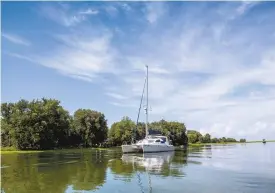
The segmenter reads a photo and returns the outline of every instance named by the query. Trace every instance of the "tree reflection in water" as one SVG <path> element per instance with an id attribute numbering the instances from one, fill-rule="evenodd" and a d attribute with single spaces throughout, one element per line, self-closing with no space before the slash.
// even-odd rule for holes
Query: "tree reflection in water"
<path id="1" fill-rule="evenodd" d="M 34 193 L 41 192 L 62 193 L 66 192 L 91 191 L 99 190 L 106 182 L 107 174 L 107 168 L 111 169 L 109 175 L 114 179 L 125 182 L 138 182 L 141 192 L 150 192 L 154 180 L 153 176 L 156 177 L 166 178 L 171 176 L 176 177 L 185 177 L 184 169 L 187 164 L 202 164 L 192 156 L 187 159 L 187 154 L 192 154 L 192 152 L 201 151 L 201 149 L 187 151 L 140 154 L 129 154 L 122 155 L 121 149 L 115 149 L 99 150 L 91 149 L 81 150 L 70 150 L 25 154 L 16 154 L 2 155 L 1 172 L 1 182 L 2 184 L 1 191 L 7 193 L 13 192 L 20 193 Z M 146 186 L 144 184 L 145 180 Z"/>
<path id="2" fill-rule="evenodd" d="M 1 174 L 2 182 L 2 192 L 9 193 L 33 193 L 42 192 L 61 193 L 65 192 L 68 186 L 71 186 L 73 190 L 85 190 L 89 191 L 97 189 L 105 183 L 108 160 L 105 151 L 91 151 L 87 150 L 83 151 L 78 150 L 71 152 L 47 153 L 27 154 L 14 154 L 2 156 L 2 161 L 1 165 L 6 165 L 11 167 L 2 168 Z"/>

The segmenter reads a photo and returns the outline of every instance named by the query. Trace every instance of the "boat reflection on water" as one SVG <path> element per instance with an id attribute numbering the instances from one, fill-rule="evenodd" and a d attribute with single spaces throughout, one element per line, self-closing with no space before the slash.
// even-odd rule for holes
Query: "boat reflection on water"
<path id="1" fill-rule="evenodd" d="M 137 167 L 138 168 L 142 167 L 143 168 L 147 171 L 153 171 L 154 173 L 158 173 L 162 171 L 163 171 L 163 167 L 166 165 L 170 165 L 174 156 L 175 152 L 174 151 L 172 152 L 164 152 L 154 153 L 134 154 L 123 154 L 122 157 L 122 161 L 125 163 L 129 164 L 131 163 L 135 168 Z"/>
<path id="2" fill-rule="evenodd" d="M 121 159 L 125 164 L 130 165 L 131 164 L 136 174 L 138 185 L 140 187 L 140 191 L 143 193 L 147 192 L 152 193 L 153 189 L 152 181 L 151 177 L 152 173 L 153 175 L 170 176 L 170 172 L 172 160 L 175 154 L 174 150 L 171 152 L 161 152 L 155 153 L 133 154 L 123 154 Z M 145 179 L 145 184 L 144 182 Z"/>

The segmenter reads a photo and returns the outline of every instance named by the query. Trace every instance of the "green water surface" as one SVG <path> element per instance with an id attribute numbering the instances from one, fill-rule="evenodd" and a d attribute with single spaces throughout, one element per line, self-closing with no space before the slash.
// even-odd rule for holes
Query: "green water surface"
<path id="1" fill-rule="evenodd" d="M 88 149 L 24 154 L 3 154 L 1 157 L 1 191 L 7 193 L 71 193 L 75 192 L 118 193 L 143 193 L 147 192 L 158 193 L 166 192 L 181 193 L 230 193 L 234 192 L 239 193 L 275 193 L 275 143 L 269 143 L 265 144 L 258 143 L 252 144 L 212 145 L 193 148 L 186 151 L 179 151 L 170 153 L 146 154 L 131 154 L 123 155 L 119 148 L 103 150 Z"/>

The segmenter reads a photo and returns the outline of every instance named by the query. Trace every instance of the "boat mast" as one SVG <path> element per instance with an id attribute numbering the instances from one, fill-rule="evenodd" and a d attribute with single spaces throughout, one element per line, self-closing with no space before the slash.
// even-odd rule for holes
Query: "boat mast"
<path id="1" fill-rule="evenodd" d="M 146 65 L 146 78 L 147 82 L 146 80 L 147 86 L 147 91 L 146 95 L 147 93 L 146 101 L 147 99 L 146 106 L 146 112 L 145 110 L 146 116 L 146 126 L 145 124 L 146 128 L 146 139 L 148 136 L 148 65 Z"/>
<path id="2" fill-rule="evenodd" d="M 136 135 L 135 134 L 136 131 L 137 131 L 139 118 L 140 114 L 141 107 L 143 102 L 144 93 L 146 85 L 146 80 L 147 82 L 146 78 L 145 76 L 145 78 L 142 94 L 139 108 L 138 115 L 136 123 L 136 130 L 134 130 L 133 129 L 132 139 L 132 143 L 134 143 Z"/>

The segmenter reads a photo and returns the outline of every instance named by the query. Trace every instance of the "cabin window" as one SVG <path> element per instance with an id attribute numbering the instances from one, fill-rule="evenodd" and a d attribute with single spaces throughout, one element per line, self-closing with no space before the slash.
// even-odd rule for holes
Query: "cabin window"
<path id="1" fill-rule="evenodd" d="M 163 142 L 166 142 L 166 138 L 161 138 Z"/>
<path id="2" fill-rule="evenodd" d="M 160 142 L 160 139 L 158 139 L 154 142 Z"/>

